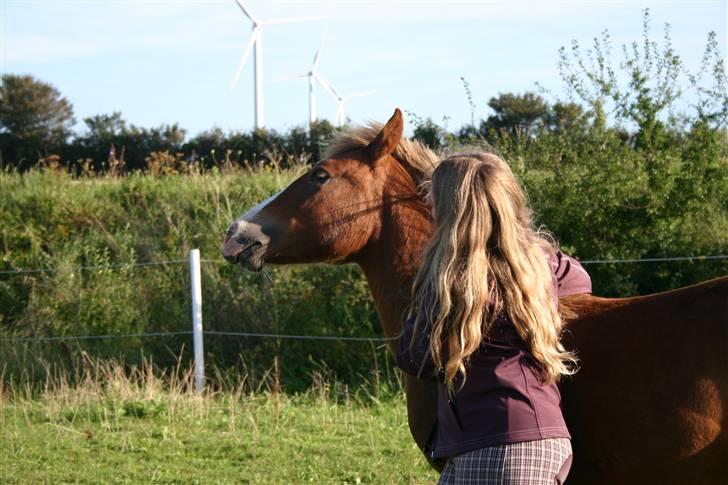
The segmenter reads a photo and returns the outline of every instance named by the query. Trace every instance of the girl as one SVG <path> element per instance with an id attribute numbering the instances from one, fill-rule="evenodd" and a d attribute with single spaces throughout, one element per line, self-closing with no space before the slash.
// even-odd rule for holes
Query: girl
<path id="1" fill-rule="evenodd" d="M 453 156 L 440 162 L 432 174 L 429 194 L 435 230 L 413 284 L 412 299 L 396 359 L 402 369 L 423 379 L 438 379 L 438 424 L 426 450 L 433 459 L 448 459 L 438 483 L 561 484 L 571 465 L 570 437 L 560 407 L 560 395 L 556 384 L 560 377 L 576 372 L 576 358 L 559 342 L 563 323 L 557 308 L 559 295 L 591 292 L 591 279 L 578 262 L 560 252 L 535 228 L 523 192 L 507 164 L 494 154 L 475 153 Z"/>

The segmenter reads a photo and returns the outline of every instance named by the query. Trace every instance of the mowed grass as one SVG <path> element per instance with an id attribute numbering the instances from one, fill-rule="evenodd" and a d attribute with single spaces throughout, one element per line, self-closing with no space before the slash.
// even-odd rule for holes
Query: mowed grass
<path id="1" fill-rule="evenodd" d="M 350 391 L 344 387 L 322 383 L 305 393 L 289 395 L 268 390 L 247 393 L 244 382 L 236 389 L 208 392 L 200 396 L 193 392 L 188 373 L 182 380 L 156 376 L 151 370 L 123 371 L 119 366 L 110 365 L 84 373 L 75 385 L 64 377 L 48 380 L 39 391 L 27 386 L 2 384 L 0 398 L 0 483 L 409 483 L 434 483 L 437 478 L 412 440 L 408 429 L 404 396 L 399 390 L 378 397 L 369 390 Z"/>

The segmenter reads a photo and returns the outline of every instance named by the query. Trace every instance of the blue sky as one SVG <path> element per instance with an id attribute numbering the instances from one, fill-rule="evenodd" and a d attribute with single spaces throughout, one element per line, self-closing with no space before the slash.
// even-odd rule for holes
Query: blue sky
<path id="1" fill-rule="evenodd" d="M 688 67 L 698 66 L 709 30 L 716 31 L 724 55 L 726 44 L 726 1 L 404 1 L 246 1 L 248 8 L 261 20 L 301 16 L 321 16 L 325 19 L 263 28 L 266 126 L 281 130 L 308 123 L 308 90 L 306 81 L 280 81 L 283 77 L 307 71 L 322 35 L 326 36 L 319 69 L 341 94 L 375 89 L 374 95 L 349 101 L 346 111 L 353 123 L 387 119 L 395 106 L 441 123 L 446 115 L 451 129 L 470 122 L 471 112 L 460 77 L 468 79 L 480 117 L 487 114 L 487 100 L 501 92 L 534 91 L 536 81 L 553 92 L 552 96 L 563 96 L 564 90 L 557 71 L 558 49 L 575 39 L 585 46 L 604 29 L 609 29 L 615 47 L 613 53 L 616 63 L 621 59 L 621 44 L 640 40 L 643 8 L 651 10 L 653 37 L 661 40 L 663 23 L 671 23 L 673 45 Z M 0 72 L 31 74 L 56 86 L 73 103 L 77 120 L 90 115 L 118 111 L 130 122 L 145 127 L 177 122 L 192 135 L 215 126 L 227 130 L 247 130 L 253 127 L 253 64 L 249 61 L 235 90 L 229 87 L 250 33 L 250 24 L 232 0 L 206 1 L 0 1 Z M 337 105 L 322 89 L 318 89 L 318 116 L 333 120 Z"/>

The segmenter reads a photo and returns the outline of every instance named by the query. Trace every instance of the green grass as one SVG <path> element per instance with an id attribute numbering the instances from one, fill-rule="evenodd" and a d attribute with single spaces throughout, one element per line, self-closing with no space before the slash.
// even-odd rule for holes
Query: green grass
<path id="1" fill-rule="evenodd" d="M 320 382 L 306 392 L 290 395 L 263 389 L 253 393 L 242 378 L 237 388 L 211 391 L 199 396 L 193 392 L 188 372 L 176 379 L 158 375 L 150 367 L 125 373 L 118 365 L 95 363 L 93 369 L 82 372 L 73 385 L 66 374 L 37 385 L 0 386 L 0 479 L 5 483 L 429 483 L 437 479 L 409 434 L 402 390 L 377 393 L 363 387 L 352 392 L 345 386 Z"/>

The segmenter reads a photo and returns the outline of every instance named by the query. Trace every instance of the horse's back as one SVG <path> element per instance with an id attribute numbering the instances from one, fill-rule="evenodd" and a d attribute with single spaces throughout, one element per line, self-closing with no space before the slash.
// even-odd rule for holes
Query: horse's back
<path id="1" fill-rule="evenodd" d="M 724 319 L 728 318 L 728 275 L 688 286 L 662 292 L 646 295 L 624 298 L 608 298 L 600 297 L 589 294 L 580 294 L 563 297 L 560 301 L 570 309 L 577 313 L 577 318 L 599 315 L 611 310 L 624 307 L 631 307 L 645 305 L 671 305 L 691 303 L 697 299 L 701 299 L 700 303 L 710 303 L 714 305 L 716 311 L 722 310 Z"/>

